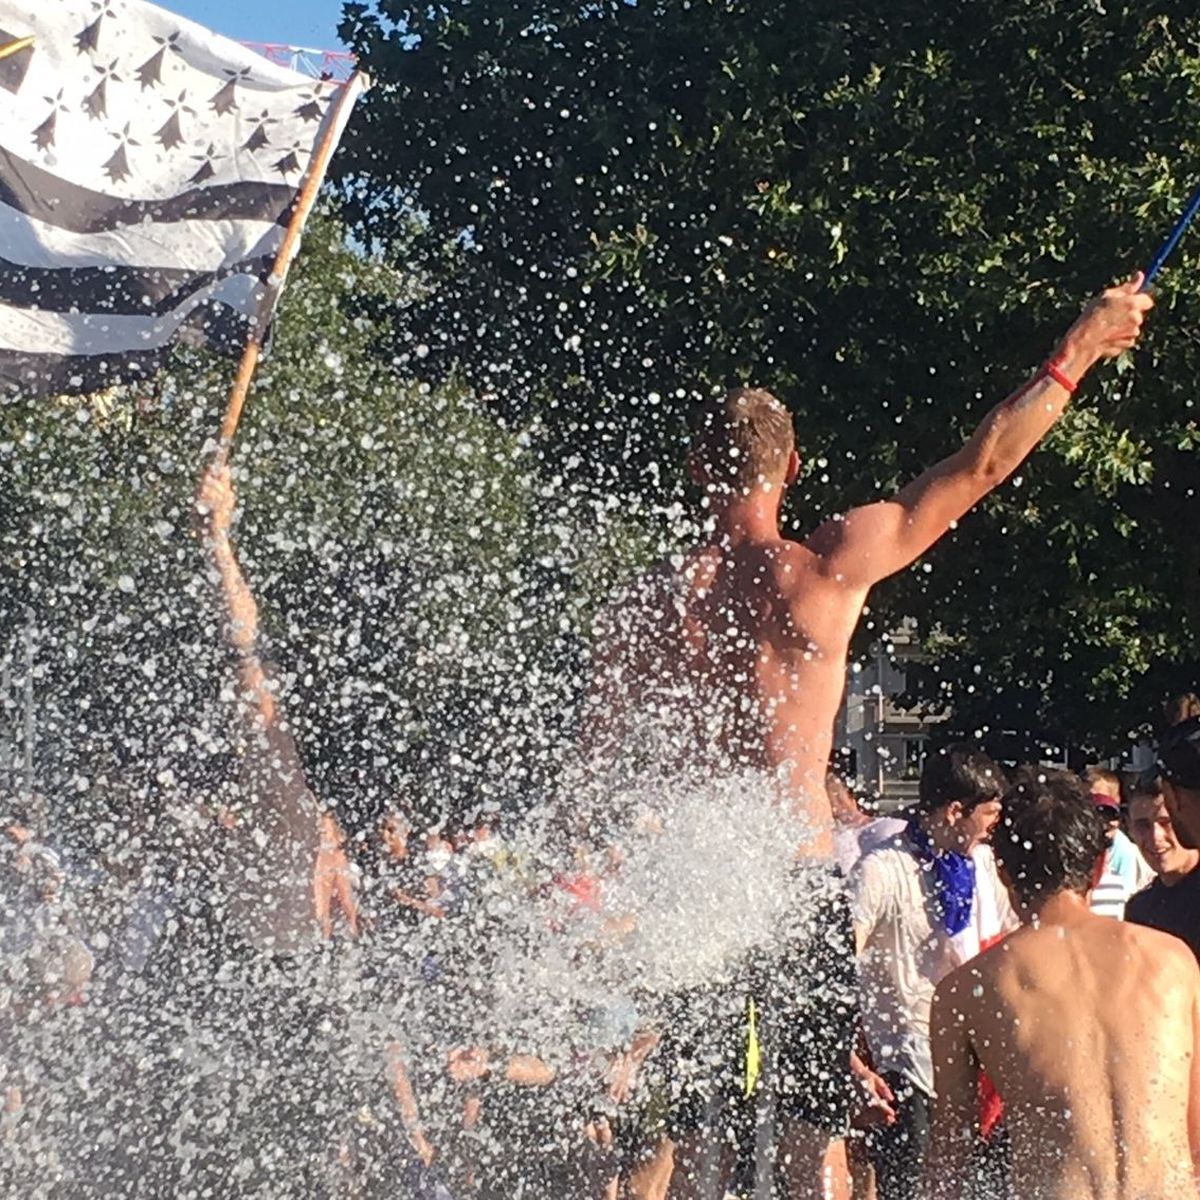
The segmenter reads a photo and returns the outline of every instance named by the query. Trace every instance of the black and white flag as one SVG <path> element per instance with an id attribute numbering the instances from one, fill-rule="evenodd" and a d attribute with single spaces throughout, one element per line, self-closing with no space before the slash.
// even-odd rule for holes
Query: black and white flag
<path id="1" fill-rule="evenodd" d="M 0 0 L 0 393 L 36 395 L 93 390 L 150 373 L 175 341 L 234 351 L 242 347 L 266 289 L 294 205 L 318 147 L 341 136 L 354 96 L 339 97 L 341 87 L 360 89 L 361 75 L 344 85 L 310 80 L 144 0 Z"/>

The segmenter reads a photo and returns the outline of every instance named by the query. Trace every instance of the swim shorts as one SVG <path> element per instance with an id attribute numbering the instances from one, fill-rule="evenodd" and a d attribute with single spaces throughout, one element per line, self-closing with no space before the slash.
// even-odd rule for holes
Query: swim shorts
<path id="1" fill-rule="evenodd" d="M 754 1128 L 764 1099 L 769 1099 L 778 1114 L 806 1122 L 837 1138 L 848 1133 L 854 1091 L 848 1062 L 859 1024 L 853 931 L 844 877 L 835 866 L 802 864 L 793 869 L 794 917 L 777 945 L 750 952 L 737 967 L 729 982 L 678 993 L 668 1011 L 660 1061 L 672 1099 L 668 1126 L 674 1137 L 713 1127 L 737 1143 Z"/>

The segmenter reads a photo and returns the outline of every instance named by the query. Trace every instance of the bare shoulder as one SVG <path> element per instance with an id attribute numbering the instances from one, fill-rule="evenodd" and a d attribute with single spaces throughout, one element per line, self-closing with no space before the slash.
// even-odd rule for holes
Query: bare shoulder
<path id="1" fill-rule="evenodd" d="M 701 558 L 701 551 L 685 554 L 668 556 L 621 584 L 597 610 L 596 624 L 599 629 L 615 633 L 625 626 L 631 616 L 641 613 L 652 613 L 685 592 Z"/>
<path id="2" fill-rule="evenodd" d="M 788 539 L 781 539 L 765 549 L 766 560 L 775 590 L 784 598 L 792 598 L 805 593 L 821 581 L 819 556 L 806 544 Z"/>
<path id="3" fill-rule="evenodd" d="M 998 971 L 1007 965 L 1007 958 L 1013 949 L 1000 942 L 958 966 L 940 981 L 936 989 L 936 995 L 941 998 L 943 1005 L 950 1005 L 961 1011 L 965 1008 L 967 1000 L 974 1000 L 986 993 L 993 984 Z"/>
<path id="4" fill-rule="evenodd" d="M 1185 983 L 1200 986 L 1200 968 L 1190 947 L 1176 936 L 1153 928 L 1129 922 L 1119 922 L 1121 937 L 1140 961 L 1144 962 L 1147 969 L 1156 973 L 1161 980 L 1169 976 L 1172 982 Z"/>

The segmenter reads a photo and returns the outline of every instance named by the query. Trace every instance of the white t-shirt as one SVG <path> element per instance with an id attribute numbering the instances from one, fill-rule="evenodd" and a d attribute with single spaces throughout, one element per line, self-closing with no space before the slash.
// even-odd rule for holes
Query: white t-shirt
<path id="1" fill-rule="evenodd" d="M 907 823 L 904 819 L 892 817 L 878 817 L 862 825 L 856 826 L 839 826 L 834 829 L 835 854 L 839 867 L 848 876 L 860 860 L 873 850 L 889 841 L 903 831 Z"/>
<path id="2" fill-rule="evenodd" d="M 936 985 L 954 969 L 980 952 L 981 948 L 1017 923 L 997 874 L 990 847 L 978 847 L 975 853 L 976 891 L 968 927 L 953 938 L 944 932 L 934 896 L 932 879 L 901 834 L 864 857 L 852 874 L 852 904 L 854 925 L 866 935 L 859 967 L 863 1027 L 877 1070 L 899 1072 L 929 1095 L 934 1095 L 930 1034 L 930 1009 Z"/>

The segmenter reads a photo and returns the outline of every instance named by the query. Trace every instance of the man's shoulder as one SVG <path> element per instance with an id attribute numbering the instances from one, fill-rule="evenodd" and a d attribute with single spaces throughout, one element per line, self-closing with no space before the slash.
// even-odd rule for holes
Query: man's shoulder
<path id="1" fill-rule="evenodd" d="M 607 596 L 599 607 L 593 621 L 593 633 L 608 640 L 628 633 L 631 626 L 638 627 L 648 621 L 658 623 L 670 612 L 684 606 L 692 589 L 691 576 L 695 573 L 687 555 L 677 554 L 666 557 L 616 586 Z"/>
<path id="2" fill-rule="evenodd" d="M 896 827 L 881 829 L 878 834 L 874 834 L 870 827 L 864 827 L 864 832 L 871 838 L 862 860 L 876 860 L 883 864 L 908 867 L 919 865 L 919 861 L 906 835 L 907 822 Z"/>
<path id="3" fill-rule="evenodd" d="M 855 868 L 855 875 L 887 883 L 897 883 L 907 875 L 919 870 L 919 864 L 903 836 L 903 829 L 866 849 Z"/>
<path id="4" fill-rule="evenodd" d="M 1167 966 L 1196 966 L 1195 956 L 1187 944 L 1175 935 L 1141 923 L 1127 920 L 1118 924 L 1120 935 L 1130 946 L 1145 955 L 1152 963 Z"/>
<path id="5" fill-rule="evenodd" d="M 798 596 L 825 584 L 828 580 L 823 572 L 824 560 L 821 554 L 806 542 L 781 537 L 764 548 L 774 585 L 783 595 Z"/>
<path id="6" fill-rule="evenodd" d="M 889 847 L 904 833 L 907 823 L 906 819 L 889 816 L 881 816 L 873 819 L 857 830 L 857 839 L 861 854 L 865 856 L 880 848 Z"/>
<path id="7" fill-rule="evenodd" d="M 1010 946 L 1006 951 L 1003 941 L 958 965 L 940 980 L 936 986 L 935 996 L 938 1003 L 951 1006 L 960 1011 L 968 1007 L 971 1001 L 978 999 L 989 990 L 997 971 L 1006 961 L 1005 956 L 1012 951 Z"/>

